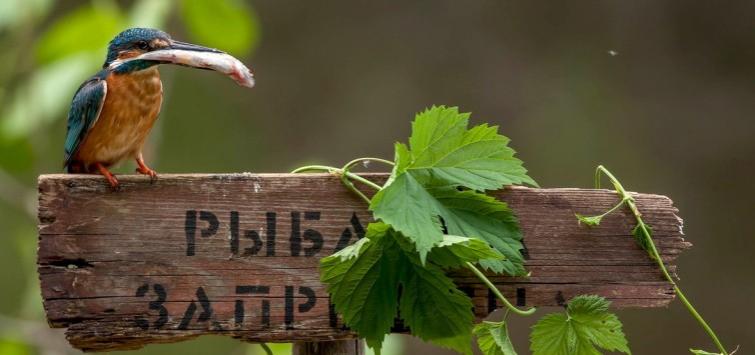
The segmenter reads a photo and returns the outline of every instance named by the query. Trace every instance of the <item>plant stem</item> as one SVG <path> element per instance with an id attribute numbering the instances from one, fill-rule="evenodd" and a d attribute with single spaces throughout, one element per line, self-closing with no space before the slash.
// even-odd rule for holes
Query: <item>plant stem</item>
<path id="1" fill-rule="evenodd" d="M 344 175 L 351 179 L 358 181 L 375 189 L 379 191 L 382 187 L 356 174 L 335 167 L 319 165 L 310 165 L 308 166 L 304 166 L 296 169 L 291 172 L 293 174 L 300 173 L 308 171 L 322 171 L 334 174 L 340 175 Z"/>
<path id="2" fill-rule="evenodd" d="M 673 287 L 680 300 L 711 338 L 722 354 L 730 354 L 722 344 L 715 333 L 686 297 L 680 288 L 670 275 L 655 245 L 650 232 L 641 217 L 641 215 L 633 199 L 627 192 L 615 176 L 601 165 L 596 168 L 595 178 L 596 188 L 600 188 L 600 173 L 605 174 L 614 186 L 617 192 L 626 203 L 634 216 L 643 235 L 646 240 L 649 247 L 651 256 L 654 258 L 666 279 Z"/>
<path id="3" fill-rule="evenodd" d="M 265 343 L 259 343 L 259 344 L 263 349 L 265 351 L 266 355 L 272 355 L 274 354 L 271 348 Z"/>
<path id="4" fill-rule="evenodd" d="M 526 316 L 533 314 L 537 308 L 533 307 L 525 311 L 519 309 L 514 306 L 507 300 L 493 283 L 476 267 L 470 262 L 466 262 L 465 266 L 473 272 L 480 280 L 484 282 L 493 293 L 503 302 L 507 309 L 519 315 Z"/>
<path id="5" fill-rule="evenodd" d="M 357 195 L 361 198 L 369 205 L 371 204 L 371 200 L 358 189 L 356 187 L 349 179 L 346 174 L 341 174 L 340 178 L 343 184 L 351 191 Z"/>
<path id="6" fill-rule="evenodd" d="M 368 186 L 369 186 L 378 191 L 382 190 L 382 187 L 369 180 L 366 179 L 356 174 L 346 171 L 342 173 L 349 178 L 360 182 Z"/>
<path id="7" fill-rule="evenodd" d="M 631 199 L 627 198 L 622 198 L 616 205 L 604 213 L 598 216 L 601 218 L 606 217 L 604 216 L 608 215 L 613 212 L 617 209 L 621 207 L 624 203 L 626 203 Z"/>
<path id="8" fill-rule="evenodd" d="M 369 204 L 371 200 L 365 196 L 361 191 L 359 191 L 349 179 L 353 179 L 371 187 L 379 191 L 382 187 L 358 175 L 345 170 L 329 166 L 319 165 L 310 165 L 308 166 L 304 166 L 296 169 L 291 172 L 293 174 L 309 171 L 322 171 L 334 174 L 339 175 L 343 184 L 353 192 L 358 195 Z"/>
<path id="9" fill-rule="evenodd" d="M 311 171 L 323 171 L 331 173 L 334 173 L 340 169 L 333 167 L 321 165 L 310 165 L 306 166 L 300 167 L 292 171 L 291 170 L 291 174 L 304 173 L 302 172 Z"/>
<path id="10" fill-rule="evenodd" d="M 372 161 L 379 162 L 388 165 L 392 166 L 396 164 L 395 163 L 391 161 L 379 158 L 369 157 L 366 157 L 362 158 L 358 158 L 351 161 L 344 165 L 343 170 L 349 170 L 355 165 L 361 162 L 365 162 Z"/>

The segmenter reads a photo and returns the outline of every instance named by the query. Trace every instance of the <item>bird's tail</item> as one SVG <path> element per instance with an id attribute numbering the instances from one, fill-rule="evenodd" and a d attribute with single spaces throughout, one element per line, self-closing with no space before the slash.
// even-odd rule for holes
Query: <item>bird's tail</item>
<path id="1" fill-rule="evenodd" d="M 69 161 L 65 163 L 64 167 L 67 173 L 75 174 L 80 173 L 85 173 L 84 165 L 81 162 L 77 161 Z"/>

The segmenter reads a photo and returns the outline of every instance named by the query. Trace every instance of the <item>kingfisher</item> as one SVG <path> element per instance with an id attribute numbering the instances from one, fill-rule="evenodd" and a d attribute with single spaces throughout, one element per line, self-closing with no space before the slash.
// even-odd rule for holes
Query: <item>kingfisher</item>
<path id="1" fill-rule="evenodd" d="M 242 85 L 252 87 L 254 83 L 251 72 L 236 59 L 219 50 L 174 40 L 166 32 L 149 28 L 131 28 L 120 33 L 109 43 L 106 59 L 101 70 L 83 83 L 75 93 L 68 116 L 64 168 L 70 173 L 98 173 L 104 176 L 113 189 L 119 189 L 119 182 L 108 168 L 126 159 L 134 159 L 137 165 L 136 172 L 149 176 L 153 182 L 158 174 L 145 163 L 142 152 L 145 141 L 160 112 L 163 94 L 163 88 L 158 69 L 159 64 L 175 64 L 203 69 L 217 70 L 229 75 Z"/>

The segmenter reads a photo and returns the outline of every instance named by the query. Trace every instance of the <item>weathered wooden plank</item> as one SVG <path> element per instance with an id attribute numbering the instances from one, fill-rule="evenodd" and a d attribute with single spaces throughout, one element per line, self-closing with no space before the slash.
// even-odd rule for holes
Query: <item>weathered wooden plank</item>
<path id="1" fill-rule="evenodd" d="M 147 343 L 176 341 L 204 334 L 223 334 L 249 341 L 321 341 L 353 338 L 329 305 L 327 293 L 318 276 L 318 259 L 361 238 L 371 217 L 364 203 L 342 187 L 337 177 L 325 174 L 228 174 L 220 175 L 162 175 L 155 184 L 140 176 L 120 176 L 122 189 L 114 193 L 100 176 L 46 175 L 39 178 L 39 240 L 38 267 L 47 319 L 52 327 L 68 327 L 67 336 L 73 347 L 94 351 L 137 348 Z M 516 188 L 496 192 L 496 196 L 509 203 L 518 215 L 523 230 L 529 278 L 491 277 L 504 294 L 520 305 L 535 306 L 558 305 L 578 294 L 600 294 L 612 300 L 617 307 L 664 307 L 674 298 L 673 290 L 643 250 L 638 248 L 630 234 L 634 220 L 624 211 L 606 217 L 599 228 L 589 229 L 577 224 L 573 213 L 599 213 L 617 203 L 616 193 L 606 190 Z M 669 262 L 691 245 L 683 240 L 680 221 L 670 199 L 660 195 L 636 194 L 638 206 L 653 229 L 662 257 Z M 498 306 L 490 292 L 467 272 L 453 272 L 458 285 L 473 296 L 476 314 L 482 318 Z M 386 175 L 372 174 L 368 178 L 383 182 Z"/>
<path id="2" fill-rule="evenodd" d="M 322 355 L 326 354 L 331 355 L 363 355 L 365 345 L 363 341 L 359 340 L 342 340 L 338 341 L 306 342 L 294 343 L 292 355 Z"/>

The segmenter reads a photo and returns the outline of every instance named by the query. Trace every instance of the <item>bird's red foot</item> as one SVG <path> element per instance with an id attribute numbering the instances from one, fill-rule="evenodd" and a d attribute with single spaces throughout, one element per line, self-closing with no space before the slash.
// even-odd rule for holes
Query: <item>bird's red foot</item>
<path id="1" fill-rule="evenodd" d="M 120 189 L 120 185 L 118 181 L 115 177 L 106 167 L 99 163 L 96 163 L 95 165 L 99 172 L 101 174 L 105 177 L 113 190 L 115 191 Z"/>
<path id="2" fill-rule="evenodd" d="M 138 167 L 136 170 L 136 172 L 142 174 L 150 176 L 151 179 L 157 179 L 158 175 L 155 171 L 145 166 L 143 167 Z"/>
<path id="3" fill-rule="evenodd" d="M 158 176 L 156 172 L 147 166 L 146 165 L 141 154 L 138 154 L 140 155 L 136 158 L 136 162 L 138 166 L 136 170 L 136 172 L 142 174 L 150 176 L 150 179 L 153 183 L 156 179 L 157 181 Z"/>

